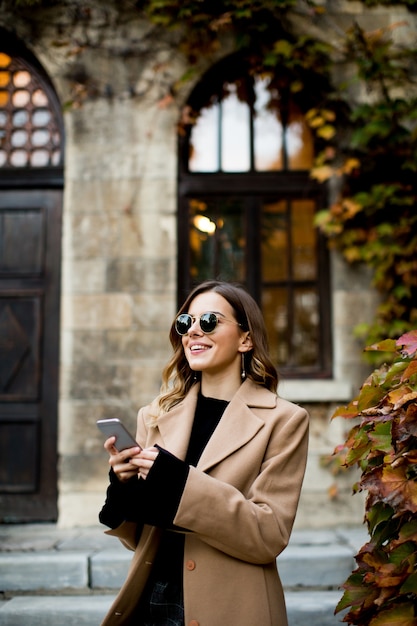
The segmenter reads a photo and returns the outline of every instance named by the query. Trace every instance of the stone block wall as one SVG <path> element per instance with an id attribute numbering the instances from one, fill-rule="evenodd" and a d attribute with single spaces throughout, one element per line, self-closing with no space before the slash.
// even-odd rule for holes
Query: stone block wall
<path id="1" fill-rule="evenodd" d="M 98 43 L 71 63 L 73 31 L 65 44 L 66 29 L 73 28 L 67 15 L 57 7 L 45 11 L 46 20 L 37 23 L 38 36 L 32 47 L 56 86 L 62 104 L 74 98 L 73 85 L 76 67 L 97 78 L 96 96 L 72 104 L 64 113 L 66 137 L 63 225 L 61 355 L 59 421 L 59 524 L 63 526 L 94 525 L 106 491 L 108 466 L 96 420 L 105 417 L 119 417 L 134 431 L 137 410 L 159 392 L 161 371 L 170 354 L 168 330 L 176 309 L 176 274 L 177 252 L 176 229 L 177 134 L 178 108 L 158 106 L 162 82 L 181 77 L 184 70 L 180 57 L 168 53 L 169 46 L 149 38 L 149 26 L 134 15 L 117 23 L 108 2 L 109 19 L 103 23 L 100 3 L 94 6 L 87 36 Z M 344 438 L 346 425 L 329 419 L 336 405 L 350 401 L 367 374 L 360 343 L 353 338 L 352 329 L 359 322 L 371 319 L 377 299 L 366 271 L 349 269 L 339 257 L 331 256 L 333 341 L 335 371 L 333 381 L 284 381 L 281 395 L 306 406 L 312 415 L 309 462 L 296 525 L 306 527 L 362 523 L 363 502 L 360 496 L 349 497 L 355 477 L 351 473 L 335 479 L 319 462 Z M 322 2 L 331 13 L 330 23 L 344 29 L 355 19 L 385 24 L 405 15 L 394 8 L 379 8 L 363 14 L 361 2 Z M 23 19 L 12 27 L 21 38 L 30 42 L 33 25 Z M 127 43 L 135 48 L 135 55 L 123 57 L 119 51 Z M 6 11 L 0 10 L 0 24 L 12 26 Z M 311 19 L 305 25 L 314 32 L 318 25 Z M 59 22 L 62 45 L 55 47 Z M 109 82 L 114 86 L 115 94 L 105 94 Z M 324 37 L 337 37 L 332 27 Z"/>

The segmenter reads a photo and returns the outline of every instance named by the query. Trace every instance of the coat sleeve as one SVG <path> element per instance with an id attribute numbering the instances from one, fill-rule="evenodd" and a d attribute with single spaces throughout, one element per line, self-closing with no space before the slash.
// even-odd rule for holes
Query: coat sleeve
<path id="1" fill-rule="evenodd" d="M 231 484 L 191 467 L 175 519 L 175 524 L 198 534 L 201 540 L 231 556 L 254 564 L 265 564 L 271 562 L 287 545 L 294 521 L 306 465 L 308 441 L 308 415 L 305 410 L 287 402 L 285 416 L 276 417 L 276 426 L 272 430 L 263 455 L 260 471 L 245 495 Z M 239 451 L 239 462 L 244 465 L 245 457 L 244 451 Z"/>

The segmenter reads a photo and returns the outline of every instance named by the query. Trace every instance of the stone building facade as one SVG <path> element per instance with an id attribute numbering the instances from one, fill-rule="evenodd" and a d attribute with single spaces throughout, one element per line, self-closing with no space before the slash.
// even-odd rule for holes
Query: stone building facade
<path id="1" fill-rule="evenodd" d="M 170 355 L 168 329 L 177 309 L 178 213 L 178 123 L 181 106 L 186 103 L 192 86 L 184 86 L 176 103 L 165 102 L 166 85 L 180 78 L 186 69 L 184 60 L 175 51 L 175 33 L 166 35 L 166 40 L 154 39 L 150 25 L 127 7 L 122 19 L 114 3 L 92 3 L 88 19 L 71 15 L 63 8 L 55 7 L 15 16 L 2 7 L 0 11 L 0 31 L 19 39 L 44 68 L 62 108 L 62 121 L 64 130 L 62 218 L 58 388 L 56 444 L 58 461 L 56 498 L 58 523 L 63 526 L 94 525 L 105 494 L 108 466 L 96 420 L 105 417 L 120 417 L 133 431 L 138 408 L 151 400 L 159 391 L 161 370 Z M 370 287 L 371 276 L 364 268 L 351 269 L 336 253 L 330 254 L 330 295 L 328 305 L 331 315 L 332 375 L 325 379 L 283 379 L 279 391 L 282 396 L 307 407 L 311 414 L 311 434 L 308 466 L 296 525 L 303 527 L 362 523 L 363 503 L 360 496 L 350 497 L 353 474 L 335 478 L 319 461 L 343 440 L 346 425 L 329 419 L 335 407 L 352 399 L 368 371 L 362 359 L 362 345 L 353 337 L 353 326 L 372 319 L 378 297 Z M 355 20 L 371 28 L 404 19 L 410 24 L 404 36 L 415 37 L 416 20 L 402 8 L 378 8 L 364 12 L 360 2 L 331 2 L 333 23 L 344 29 Z M 331 499 L 328 492 L 336 481 L 339 495 Z M 300 29 L 317 28 L 306 21 L 295 26 Z M 200 77 L 214 60 L 206 60 L 200 69 Z"/>

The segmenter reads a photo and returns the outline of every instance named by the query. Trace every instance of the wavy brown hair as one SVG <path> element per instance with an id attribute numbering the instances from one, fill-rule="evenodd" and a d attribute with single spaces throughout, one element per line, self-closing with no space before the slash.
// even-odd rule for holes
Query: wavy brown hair
<path id="1" fill-rule="evenodd" d="M 250 294 L 241 285 L 222 281 L 210 280 L 202 283 L 193 289 L 176 315 L 187 312 L 195 297 L 203 293 L 212 291 L 218 293 L 232 306 L 236 321 L 240 324 L 242 331 L 249 331 L 253 345 L 252 349 L 244 354 L 246 376 L 256 383 L 276 393 L 278 382 L 278 373 L 269 355 L 268 341 L 266 329 L 263 317 L 259 307 Z M 181 336 L 176 333 L 174 320 L 171 327 L 169 336 L 174 352 L 172 357 L 164 369 L 162 375 L 161 393 L 158 399 L 160 412 L 166 412 L 184 398 L 192 386 L 198 379 L 195 372 L 190 368 L 183 349 Z"/>

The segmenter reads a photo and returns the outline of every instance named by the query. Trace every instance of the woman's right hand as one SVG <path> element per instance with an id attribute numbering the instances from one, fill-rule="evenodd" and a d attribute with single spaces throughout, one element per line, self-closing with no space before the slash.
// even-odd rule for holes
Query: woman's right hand
<path id="1" fill-rule="evenodd" d="M 129 460 L 140 453 L 140 447 L 134 447 L 118 452 L 114 445 L 116 440 L 114 436 L 107 439 L 104 444 L 104 447 L 110 455 L 109 460 L 109 464 L 117 477 L 121 482 L 125 482 L 135 476 L 138 476 L 139 470 L 138 466 L 131 463 Z"/>

